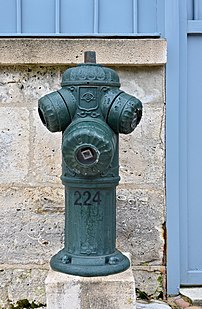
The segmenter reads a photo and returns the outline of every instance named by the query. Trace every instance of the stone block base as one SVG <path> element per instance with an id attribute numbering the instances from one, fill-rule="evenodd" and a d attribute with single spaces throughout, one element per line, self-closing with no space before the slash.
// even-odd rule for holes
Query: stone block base
<path id="1" fill-rule="evenodd" d="M 103 277 L 82 277 L 64 274 L 50 270 L 46 279 L 46 289 L 47 309 L 87 309 L 91 308 L 96 309 L 135 309 L 136 307 L 135 283 L 131 268 L 121 273 Z"/>

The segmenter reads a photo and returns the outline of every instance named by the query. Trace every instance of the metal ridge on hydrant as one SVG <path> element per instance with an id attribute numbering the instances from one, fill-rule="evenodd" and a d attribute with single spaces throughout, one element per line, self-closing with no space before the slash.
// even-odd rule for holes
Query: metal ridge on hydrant
<path id="1" fill-rule="evenodd" d="M 120 85 L 118 74 L 114 70 L 96 64 L 95 52 L 85 52 L 85 63 L 66 70 L 63 75 L 62 82 L 62 88 L 43 97 L 39 101 L 39 114 L 42 121 L 49 131 L 54 132 L 62 131 L 62 182 L 65 187 L 65 241 L 64 248 L 52 257 L 50 264 L 53 270 L 69 274 L 81 276 L 103 276 L 118 273 L 127 269 L 130 264 L 128 258 L 116 249 L 116 187 L 119 182 L 119 159 L 118 155 L 119 147 L 119 133 L 127 134 L 132 132 L 141 120 L 142 112 L 142 103 L 136 98 L 119 89 Z"/>

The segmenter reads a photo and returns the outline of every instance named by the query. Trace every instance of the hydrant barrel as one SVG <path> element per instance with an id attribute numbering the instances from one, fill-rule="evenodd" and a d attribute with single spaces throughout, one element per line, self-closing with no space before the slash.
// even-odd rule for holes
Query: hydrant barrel
<path id="1" fill-rule="evenodd" d="M 62 131 L 62 182 L 65 187 L 65 239 L 64 248 L 51 258 L 51 269 L 65 273 L 82 276 L 102 276 L 116 273 L 126 270 L 130 264 L 128 258 L 116 248 L 116 187 L 119 182 L 119 133 L 127 134 L 132 132 L 139 123 L 142 115 L 142 104 L 138 99 L 120 90 L 120 83 L 118 75 L 115 71 L 95 63 L 96 56 L 94 52 L 85 52 L 85 63 L 66 70 L 62 78 L 62 88 L 41 98 L 39 102 L 39 115 L 43 123 L 50 132 Z"/>

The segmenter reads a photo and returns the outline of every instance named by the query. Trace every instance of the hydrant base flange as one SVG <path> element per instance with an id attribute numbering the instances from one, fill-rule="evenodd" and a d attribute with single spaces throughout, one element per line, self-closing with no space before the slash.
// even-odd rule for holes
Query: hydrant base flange
<path id="1" fill-rule="evenodd" d="M 130 263 L 129 259 L 118 250 L 111 254 L 104 256 L 78 256 L 69 254 L 65 248 L 51 258 L 50 265 L 53 270 L 77 276 L 90 277 L 103 276 L 110 275 L 121 272 L 126 270 L 130 267 Z"/>

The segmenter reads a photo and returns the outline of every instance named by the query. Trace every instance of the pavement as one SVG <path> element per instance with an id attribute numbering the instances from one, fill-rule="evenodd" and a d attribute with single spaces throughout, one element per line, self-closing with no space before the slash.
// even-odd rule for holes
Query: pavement
<path id="1" fill-rule="evenodd" d="M 192 300 L 187 297 L 183 295 L 177 295 L 179 296 L 172 297 L 168 297 L 167 301 L 151 300 L 147 301 L 139 299 L 137 299 L 136 305 L 136 309 L 180 309 L 186 309 L 184 308 L 191 309 L 202 309 L 202 306 L 192 304 Z M 45 307 L 41 307 L 38 309 L 48 309 Z"/>
<path id="2" fill-rule="evenodd" d="M 180 294 L 186 297 L 191 300 L 193 304 L 202 306 L 202 287 L 182 287 L 184 288 L 180 288 Z"/>
<path id="3" fill-rule="evenodd" d="M 136 304 L 136 309 L 170 309 L 171 307 L 167 304 L 163 302 L 152 301 L 148 303 L 144 302 L 139 303 L 141 302 L 138 302 Z"/>
<path id="4" fill-rule="evenodd" d="M 192 300 L 189 298 L 183 295 L 177 295 L 179 296 L 171 297 L 167 297 L 169 298 L 165 301 L 153 300 L 145 300 L 137 299 L 136 305 L 136 309 L 182 309 L 186 309 L 184 308 L 191 309 L 202 309 L 202 306 L 192 304 Z M 40 307 L 39 309 L 47 309 L 47 307 L 45 305 L 44 307 Z M 198 298 L 194 292 L 194 300 Z M 191 295 L 193 294 L 190 295 L 190 290 L 189 292 L 189 296 L 193 296 Z M 187 295 L 187 290 L 186 293 Z"/>
<path id="5" fill-rule="evenodd" d="M 174 297 L 169 297 L 166 302 L 153 300 L 148 301 L 138 300 L 137 298 L 136 309 L 171 309 L 169 308 L 176 309 L 186 309 L 184 308 L 191 309 L 202 309 L 202 306 L 192 304 L 192 300 L 182 295 L 179 295 Z"/>
<path id="6" fill-rule="evenodd" d="M 138 298 L 136 305 L 136 309 L 179 309 L 185 309 L 183 308 L 191 309 L 202 309 L 202 306 L 194 305 L 191 304 L 191 300 L 184 297 L 184 296 L 179 295 L 175 297 L 169 297 L 167 301 L 166 302 L 154 300 L 147 301 L 139 300 Z M 48 309 L 45 307 L 41 307 L 38 309 Z"/>

